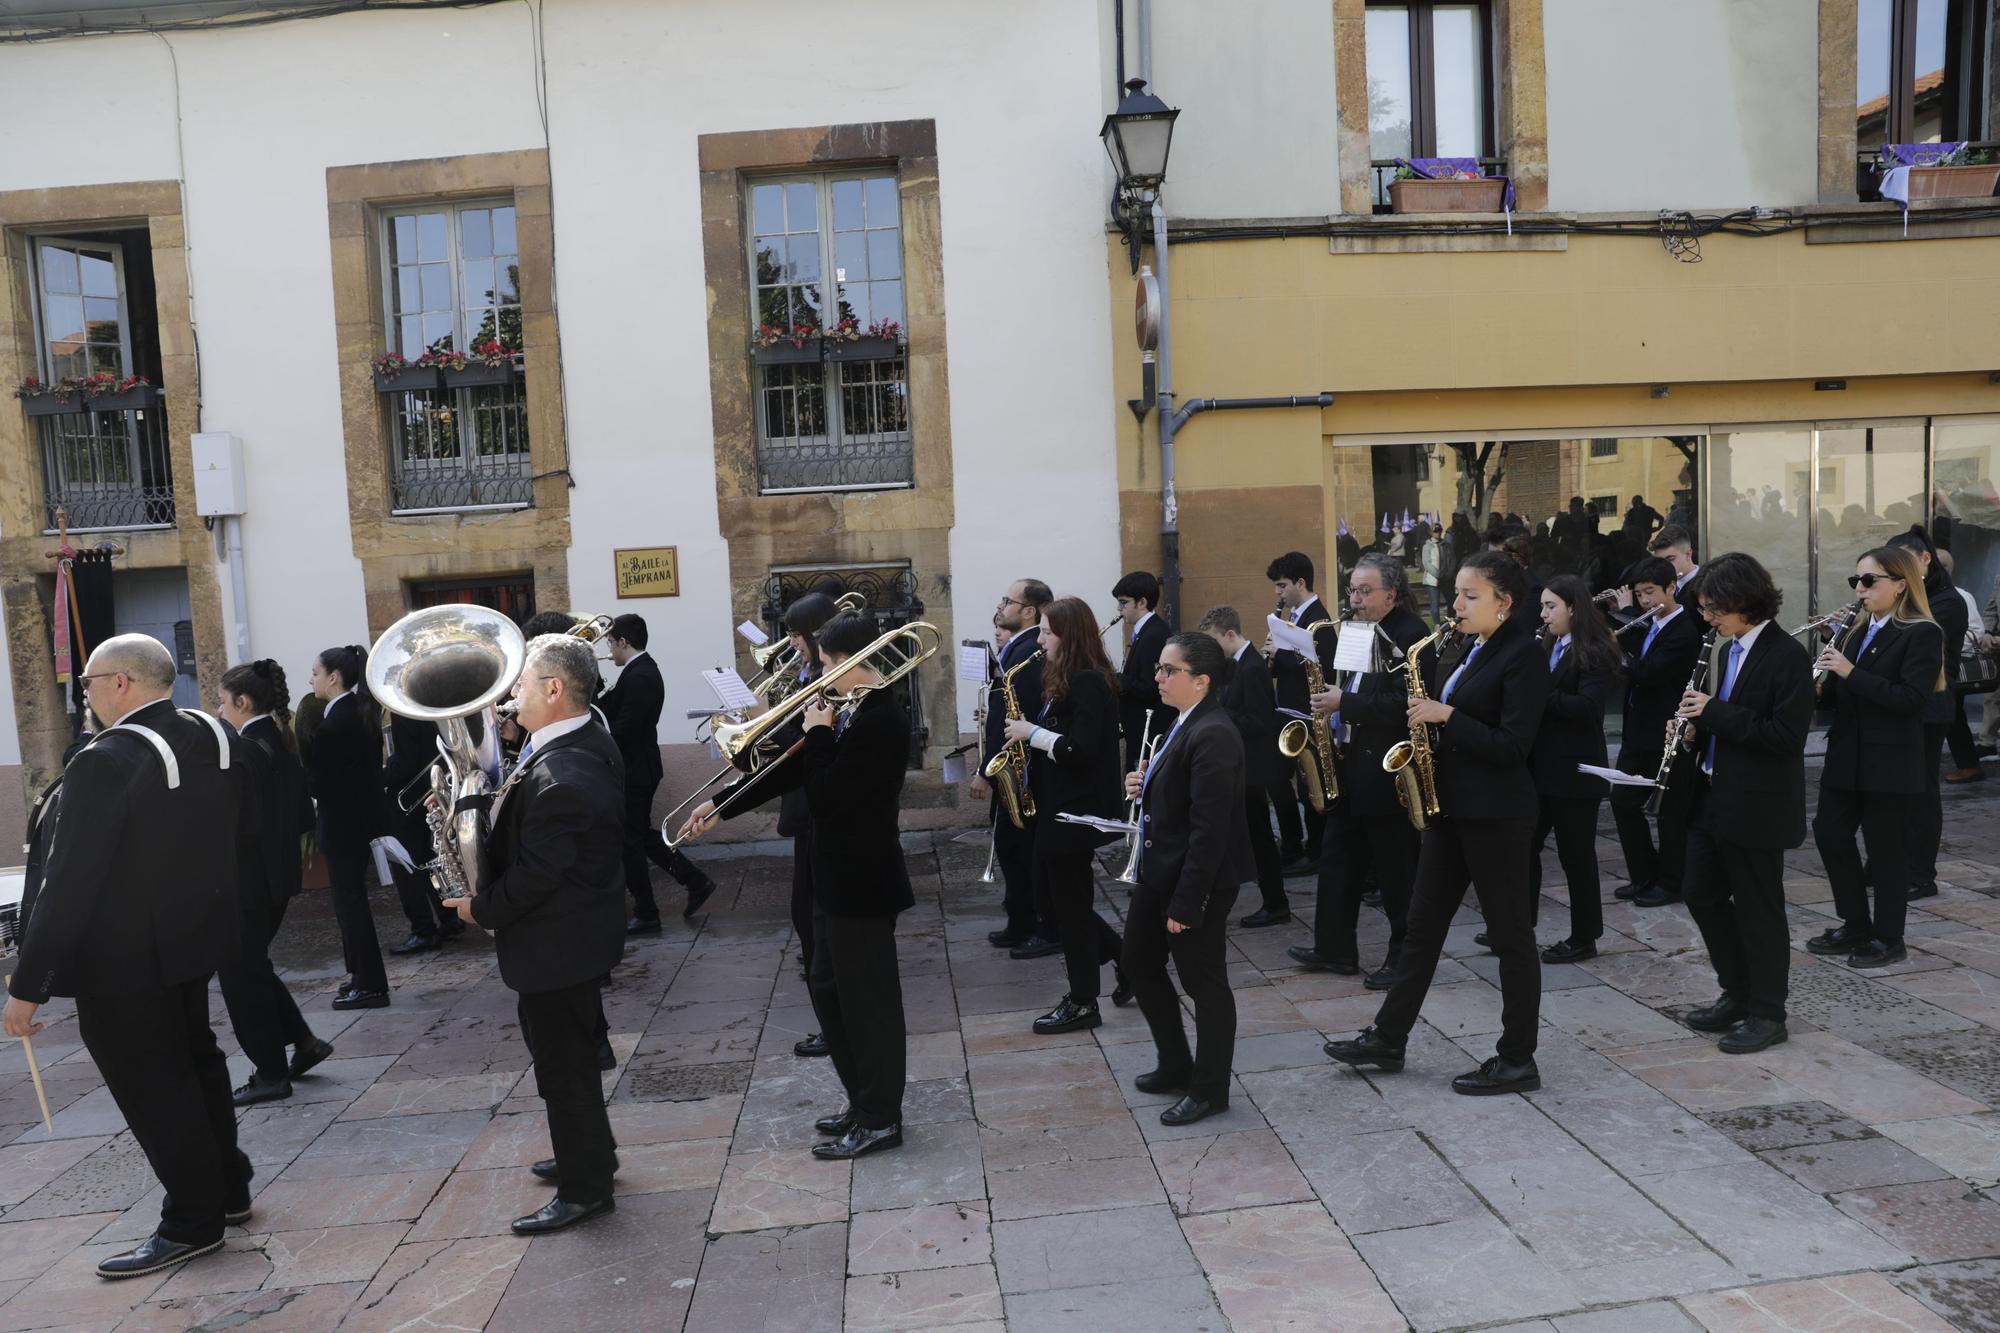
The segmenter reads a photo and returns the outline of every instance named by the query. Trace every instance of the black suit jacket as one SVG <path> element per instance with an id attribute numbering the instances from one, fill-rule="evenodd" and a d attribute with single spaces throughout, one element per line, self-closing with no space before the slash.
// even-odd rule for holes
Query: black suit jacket
<path id="1" fill-rule="evenodd" d="M 1958 705 L 1949 686 L 1959 679 L 1961 668 L 1961 651 L 1970 623 L 1970 610 L 1949 576 L 1944 574 L 1940 567 L 1933 566 L 1932 578 L 1925 583 L 1933 618 L 1943 632 L 1946 688 L 1934 693 L 1927 705 L 1923 719 L 1926 723 L 1949 724 L 1955 717 Z"/>
<path id="2" fill-rule="evenodd" d="M 1813 710 L 1812 654 L 1775 624 L 1766 624 L 1742 662 L 1728 700 L 1712 697 L 1694 726 L 1694 748 L 1698 755 L 1712 736 L 1718 743 L 1710 794 L 1699 817 L 1702 827 L 1719 839 L 1755 847 L 1785 849 L 1799 847 L 1806 837 L 1804 751 Z M 1720 640 L 1709 672 L 1710 694 L 1719 691 L 1730 640 Z"/>
<path id="3" fill-rule="evenodd" d="M 1280 649 L 1271 656 L 1270 665 L 1278 706 L 1302 712 L 1309 708 L 1309 693 L 1303 657 L 1288 649 Z M 1304 630 L 1332 618 L 1325 605 L 1316 598 L 1299 609 L 1296 625 Z"/>
<path id="4" fill-rule="evenodd" d="M 656 732 L 664 703 L 664 684 L 657 662 L 648 654 L 634 658 L 622 668 L 614 686 L 602 696 L 601 707 L 622 758 L 627 786 L 651 789 L 659 784 L 664 774 Z"/>
<path id="5" fill-rule="evenodd" d="M 1551 676 L 1546 710 L 1529 759 L 1537 791 L 1544 796 L 1584 798 L 1601 797 L 1606 793 L 1604 780 L 1578 773 L 1579 762 L 1604 767 L 1608 763 L 1604 727 L 1605 703 L 1614 687 L 1615 673 L 1609 667 L 1585 671 L 1579 665 L 1573 643 Z M 1540 649 L 1544 662 L 1552 648 Z"/>
<path id="6" fill-rule="evenodd" d="M 1442 813 L 1453 819 L 1518 819 L 1532 822 L 1539 816 L 1539 802 L 1528 763 L 1551 687 L 1550 672 L 1524 616 L 1516 614 L 1503 623 L 1474 656 L 1472 639 L 1466 640 L 1438 661 L 1431 697 L 1439 700 L 1458 663 L 1472 658 L 1449 701 L 1455 712 L 1438 730 L 1436 757 L 1438 792 Z"/>
<path id="7" fill-rule="evenodd" d="M 1211 697 L 1194 708 L 1152 766 L 1144 790 L 1140 877 L 1167 916 L 1186 925 L 1200 925 L 1209 897 L 1219 889 L 1233 889 L 1254 875 L 1247 825 L 1242 815 L 1246 780 L 1243 741 L 1226 709 Z"/>
<path id="8" fill-rule="evenodd" d="M 439 757 L 437 725 L 391 713 L 387 730 L 389 748 L 382 767 L 383 804 L 382 825 L 420 863 L 432 855 L 432 837 L 421 805 L 412 801 L 412 809 L 403 809 L 404 791 L 420 777 L 428 774 Z M 430 785 L 426 780 L 417 789 L 426 791 Z"/>
<path id="9" fill-rule="evenodd" d="M 1407 648 L 1430 632 L 1421 617 L 1408 608 L 1398 606 L 1375 625 L 1371 670 L 1362 674 L 1358 688 L 1347 689 L 1352 677 L 1328 675 L 1328 681 L 1343 688 L 1338 720 L 1347 732 L 1340 759 L 1341 802 L 1353 816 L 1401 818 L 1393 781 L 1382 769 L 1383 756 L 1396 744 L 1410 738 L 1407 723 L 1408 678 L 1394 667 L 1405 660 Z M 1428 677 L 1435 672 L 1435 649 L 1425 649 L 1417 666 Z M 1342 626 L 1341 634 L 1368 632 L 1367 623 L 1357 619 Z"/>
<path id="10" fill-rule="evenodd" d="M 1274 691 L 1268 667 L 1255 647 L 1246 644 L 1228 669 L 1220 704 L 1234 721 L 1244 744 L 1246 779 L 1253 787 L 1264 787 L 1285 781 L 1286 765 L 1277 748 L 1278 721 Z"/>
<path id="11" fill-rule="evenodd" d="M 1121 688 L 1118 705 L 1123 733 L 1128 744 L 1137 747 L 1150 713 L 1152 735 L 1163 736 L 1174 720 L 1177 711 L 1161 703 L 1155 672 L 1162 650 L 1173 632 L 1156 612 L 1140 628 L 1126 651 L 1121 672 Z"/>
<path id="12" fill-rule="evenodd" d="M 1056 849 L 1088 850 L 1115 837 L 1084 826 L 1059 822 L 1053 817 L 1059 813 L 1087 814 L 1105 818 L 1123 818 L 1126 812 L 1122 791 L 1122 763 L 1117 706 L 1111 684 L 1099 673 L 1087 671 L 1073 675 L 1064 698 L 1044 704 L 1037 721 L 1060 736 L 1050 754 L 1031 748 L 1029 755 L 1029 783 L 1038 808 L 1036 840 Z"/>
<path id="13" fill-rule="evenodd" d="M 1650 650 L 1640 655 L 1648 629 L 1636 627 L 1618 636 L 1626 650 L 1625 665 L 1626 685 L 1622 741 L 1617 766 L 1623 772 L 1653 776 L 1663 755 L 1665 726 L 1676 711 L 1699 654 L 1705 627 L 1698 614 L 1684 610 L 1676 614 L 1659 632 Z"/>
<path id="14" fill-rule="evenodd" d="M 21 911 L 23 938 L 9 989 L 14 996 L 40 1004 L 55 996 L 144 993 L 208 978 L 237 939 L 238 861 L 258 858 L 257 828 L 263 817 L 262 794 L 252 782 L 246 742 L 223 726 L 229 761 L 223 768 L 217 737 L 208 724 L 179 714 L 167 699 L 136 710 L 75 754 L 64 771 L 59 790 L 39 807 Z M 122 724 L 146 727 L 166 741 L 174 757 L 178 785 L 169 788 L 165 762 L 149 742 Z"/>
<path id="15" fill-rule="evenodd" d="M 1015 634 L 1000 651 L 997 660 L 999 670 L 989 683 L 983 735 L 983 755 L 990 759 L 1004 743 L 1004 724 L 1007 719 L 1005 694 L 1001 687 L 1001 673 L 1026 661 L 1035 653 L 1041 651 L 1039 625 Z M 1041 704 L 1043 670 L 1046 659 L 1046 653 L 1023 667 L 1013 678 L 1012 687 L 1024 717 L 1033 720 Z"/>
<path id="16" fill-rule="evenodd" d="M 302 878 L 301 835 L 312 812 L 305 790 L 305 776 L 299 757 L 284 746 L 276 721 L 267 715 L 249 721 L 242 732 L 248 773 L 259 794 L 262 816 L 256 828 L 260 855 L 239 865 L 239 884 L 242 894 L 261 893 L 273 909 L 280 909 L 300 890 Z"/>
<path id="17" fill-rule="evenodd" d="M 1855 667 L 1845 679 L 1829 672 L 1820 694 L 1819 704 L 1833 713 L 1827 733 L 1822 786 L 1851 791 L 1916 794 L 1926 791 L 1924 724 L 1942 667 L 1944 636 L 1934 621 L 1886 621 L 1864 653 L 1859 652 L 1869 624 L 1865 618 L 1850 630 L 1841 647 Z"/>
<path id="18" fill-rule="evenodd" d="M 491 809 L 486 882 L 472 900 L 473 919 L 494 933 L 502 980 L 517 993 L 538 993 L 579 985 L 605 976 L 622 958 L 626 916 L 622 858 L 624 795 L 622 762 L 607 730 L 592 721 L 537 748 Z"/>
<path id="19" fill-rule="evenodd" d="M 360 698 L 349 694 L 331 703 L 315 731 L 307 769 L 310 791 L 316 802 L 320 844 L 323 850 L 355 855 L 382 832 L 382 738 L 379 728 L 369 724 Z"/>
<path id="20" fill-rule="evenodd" d="M 1694 573 L 1676 587 L 1675 600 L 1686 610 L 1698 616 L 1699 608 L 1697 589 L 1700 582 L 1699 568 L 1698 564 Z"/>

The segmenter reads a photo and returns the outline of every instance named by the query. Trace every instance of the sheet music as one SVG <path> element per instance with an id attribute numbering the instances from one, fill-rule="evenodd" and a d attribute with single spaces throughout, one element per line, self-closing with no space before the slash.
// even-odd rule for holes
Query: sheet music
<path id="1" fill-rule="evenodd" d="M 1293 625 L 1274 614 L 1267 614 L 1267 624 L 1270 637 L 1277 647 L 1296 652 L 1303 656 L 1313 656 L 1316 652 L 1313 634 L 1310 630 Z"/>
<path id="2" fill-rule="evenodd" d="M 737 632 L 754 646 L 761 647 L 770 642 L 769 637 L 764 630 L 753 621 L 747 619 L 736 627 Z"/>
<path id="3" fill-rule="evenodd" d="M 1619 770 L 1587 764 L 1579 763 L 1577 767 L 1580 773 L 1601 778 L 1614 785 L 1637 786 L 1655 786 L 1654 780 L 1640 775 L 1626 773 Z"/>
<path id="4" fill-rule="evenodd" d="M 756 707 L 759 701 L 734 669 L 726 667 L 718 667 L 701 673 L 702 679 L 710 686 L 725 709 L 734 712 L 746 712 Z"/>
<path id="5" fill-rule="evenodd" d="M 1126 835 L 1133 833 L 1137 830 L 1137 824 L 1127 821 L 1110 819 L 1084 814 L 1058 813 L 1055 817 L 1058 822 L 1062 822 L 1089 826 L 1100 831 Z"/>
<path id="6" fill-rule="evenodd" d="M 983 642 L 961 643 L 958 654 L 958 680 L 983 683 L 990 678 L 991 647 Z"/>
<path id="7" fill-rule="evenodd" d="M 1340 674 L 1365 673 L 1372 668 L 1372 650 L 1376 627 L 1371 623 L 1357 620 L 1346 623 L 1337 635 L 1334 669 Z"/>

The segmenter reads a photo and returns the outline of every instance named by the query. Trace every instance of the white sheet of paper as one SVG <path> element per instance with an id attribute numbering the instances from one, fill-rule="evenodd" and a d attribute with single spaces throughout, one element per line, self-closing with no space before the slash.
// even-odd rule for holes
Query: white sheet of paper
<path id="1" fill-rule="evenodd" d="M 1056 814 L 1056 821 L 1087 826 L 1106 832 L 1121 834 L 1130 834 L 1136 830 L 1136 825 L 1129 821 L 1113 820 L 1085 814 L 1065 813 Z"/>
<path id="2" fill-rule="evenodd" d="M 988 678 L 989 649 L 983 644 L 961 644 L 958 654 L 958 679 L 971 682 L 985 682 Z"/>
<path id="3" fill-rule="evenodd" d="M 943 759 L 942 780 L 946 786 L 955 786 L 964 782 L 967 776 L 966 761 L 963 755 L 948 755 Z"/>
<path id="4" fill-rule="evenodd" d="M 734 711 L 746 711 L 755 707 L 759 701 L 735 670 L 727 667 L 718 667 L 701 673 L 702 678 L 711 688 L 724 708 Z"/>
<path id="5" fill-rule="evenodd" d="M 738 633 L 754 646 L 762 647 L 769 642 L 769 637 L 765 631 L 753 621 L 747 620 L 736 627 Z"/>
<path id="6" fill-rule="evenodd" d="M 1375 630 L 1374 625 L 1355 620 L 1348 623 L 1337 635 L 1334 667 L 1340 673 L 1368 672 L 1372 665 L 1372 646 Z"/>
<path id="7" fill-rule="evenodd" d="M 1640 775 L 1630 774 L 1615 769 L 1579 763 L 1577 767 L 1580 773 L 1601 778 L 1615 785 L 1638 786 L 1654 786 L 1654 780 Z"/>
<path id="8" fill-rule="evenodd" d="M 1316 653 L 1312 632 L 1293 625 L 1274 614 L 1267 614 L 1267 626 L 1271 639 L 1280 649 L 1288 649 L 1306 656 Z"/>

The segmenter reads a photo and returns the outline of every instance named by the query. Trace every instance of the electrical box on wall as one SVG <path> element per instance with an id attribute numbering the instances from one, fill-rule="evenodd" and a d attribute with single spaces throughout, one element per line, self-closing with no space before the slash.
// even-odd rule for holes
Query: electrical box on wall
<path id="1" fill-rule="evenodd" d="M 196 512 L 201 517 L 241 516 L 247 509 L 243 451 L 240 439 L 230 432 L 200 432 L 191 436 Z"/>

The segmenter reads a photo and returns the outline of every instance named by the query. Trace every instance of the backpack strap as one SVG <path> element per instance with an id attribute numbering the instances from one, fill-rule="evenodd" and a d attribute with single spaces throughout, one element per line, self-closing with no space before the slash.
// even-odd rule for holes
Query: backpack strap
<path id="1" fill-rule="evenodd" d="M 166 784 L 169 790 L 177 789 L 180 784 L 180 774 L 177 760 L 170 745 L 156 732 L 146 727 L 135 724 L 121 722 L 102 733 L 106 737 L 120 733 L 130 734 L 144 741 L 156 751 L 165 769 Z"/>

